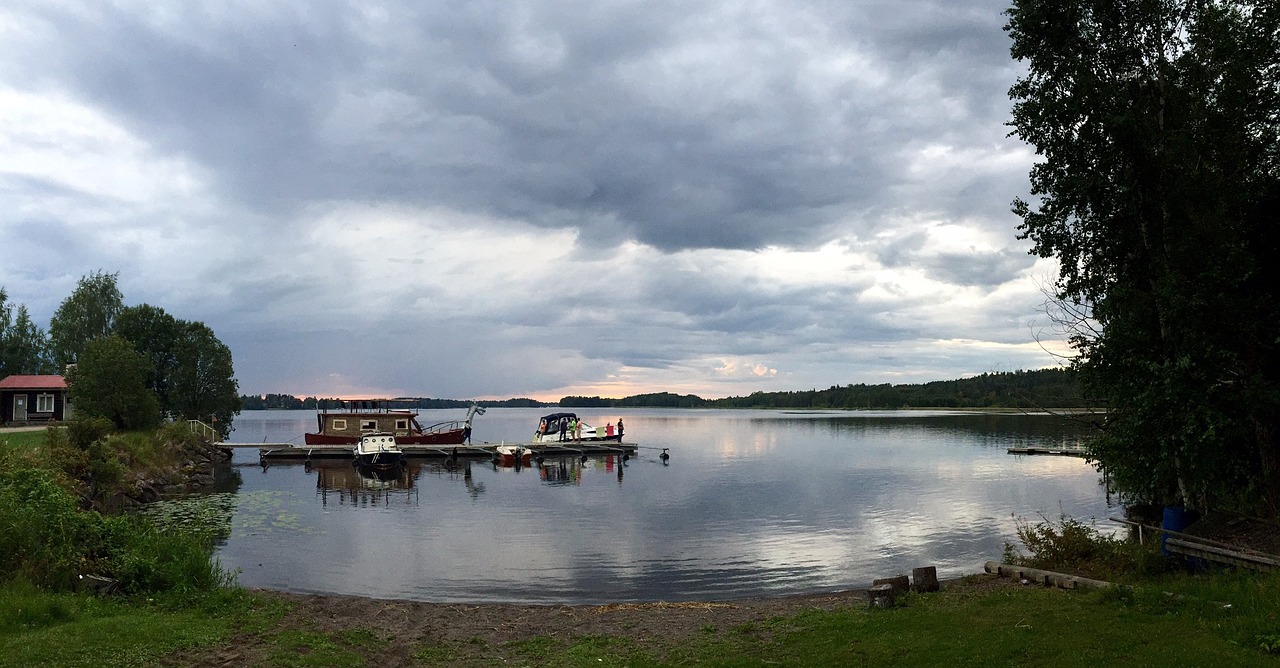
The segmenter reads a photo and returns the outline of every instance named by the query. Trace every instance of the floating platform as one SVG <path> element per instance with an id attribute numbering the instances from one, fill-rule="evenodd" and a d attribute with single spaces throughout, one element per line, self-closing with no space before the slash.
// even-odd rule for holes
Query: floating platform
<path id="1" fill-rule="evenodd" d="M 1087 454 L 1083 448 L 1056 448 L 1034 447 L 1016 447 L 1007 449 L 1008 454 L 1023 455 L 1049 455 L 1068 456 L 1085 457 Z"/>
<path id="2" fill-rule="evenodd" d="M 531 452 L 533 457 L 635 455 L 639 446 L 633 443 L 590 441 L 567 441 L 560 443 L 490 443 L 459 445 L 403 445 L 399 447 L 407 457 L 417 459 L 490 459 L 494 457 L 499 446 L 521 447 Z M 351 458 L 353 454 L 353 445 L 299 445 L 288 443 L 219 443 L 218 447 L 230 449 L 256 447 L 263 460 L 304 460 L 330 458 Z"/>

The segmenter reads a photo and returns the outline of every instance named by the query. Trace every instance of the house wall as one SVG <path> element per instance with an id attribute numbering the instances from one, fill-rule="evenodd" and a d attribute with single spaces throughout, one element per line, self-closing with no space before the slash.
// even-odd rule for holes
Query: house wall
<path id="1" fill-rule="evenodd" d="M 20 389 L 0 391 L 0 421 L 10 424 L 44 423 L 51 421 L 63 421 L 69 417 L 69 407 L 67 406 L 65 390 L 46 389 L 38 390 L 30 390 Z M 22 396 L 26 397 L 27 416 L 25 421 L 16 420 L 14 415 L 15 401 L 15 396 Z M 40 395 L 53 395 L 53 410 L 44 412 L 38 411 Z"/>

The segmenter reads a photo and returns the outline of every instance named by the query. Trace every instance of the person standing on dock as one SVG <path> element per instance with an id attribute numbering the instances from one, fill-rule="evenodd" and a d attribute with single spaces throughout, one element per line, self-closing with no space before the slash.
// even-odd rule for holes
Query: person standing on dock
<path id="1" fill-rule="evenodd" d="M 582 437 L 583 421 L 575 418 L 574 427 L 575 440 L 581 441 Z"/>
<path id="2" fill-rule="evenodd" d="M 566 435 L 568 426 L 568 422 L 567 418 L 561 418 L 559 422 L 559 440 L 562 442 L 566 440 Z"/>
<path id="3" fill-rule="evenodd" d="M 619 418 L 617 425 L 617 435 L 620 443 L 622 441 L 624 430 L 624 426 L 623 419 Z"/>

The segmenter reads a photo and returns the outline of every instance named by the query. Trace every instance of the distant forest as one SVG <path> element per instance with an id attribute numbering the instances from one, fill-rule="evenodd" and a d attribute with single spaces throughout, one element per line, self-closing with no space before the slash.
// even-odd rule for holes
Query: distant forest
<path id="1" fill-rule="evenodd" d="M 1075 372 L 1063 369 L 989 373 L 965 379 L 915 384 L 844 385 L 819 390 L 776 392 L 758 392 L 742 397 L 704 399 L 695 395 L 681 395 L 665 392 L 614 398 L 567 396 L 554 403 L 524 398 L 475 402 L 484 407 L 538 407 L 617 408 L 636 407 L 705 408 L 878 409 L 925 408 L 1009 408 L 1020 409 L 1081 407 L 1086 405 Z M 310 397 L 300 398 L 283 394 L 242 396 L 245 410 L 337 408 L 347 403 L 339 399 Z M 466 407 L 472 402 L 463 400 L 422 398 L 394 398 L 387 401 L 406 408 L 441 409 Z"/>

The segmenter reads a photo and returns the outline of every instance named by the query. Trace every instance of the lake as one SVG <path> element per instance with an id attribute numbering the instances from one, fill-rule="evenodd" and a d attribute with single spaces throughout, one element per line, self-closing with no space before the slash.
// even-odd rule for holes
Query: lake
<path id="1" fill-rule="evenodd" d="M 981 571 L 984 561 L 999 559 L 1005 542 L 1016 542 L 1016 520 L 1067 515 L 1112 529 L 1106 518 L 1119 515 L 1090 464 L 1076 457 L 1008 455 L 1007 447 L 1078 445 L 1085 437 L 1082 427 L 1054 416 L 937 411 L 853 411 L 809 412 L 655 409 L 576 409 L 589 425 L 625 418 L 628 440 L 642 447 L 628 462 L 618 457 L 548 459 L 542 467 L 502 468 L 482 459 L 450 471 L 441 463 L 415 462 L 396 480 L 365 479 L 346 461 L 259 465 L 257 450 L 237 450 L 233 462 L 239 473 L 229 533 L 216 555 L 247 586 L 293 591 L 449 602 L 584 603 L 709 600 L 844 590 L 933 564 L 942 579 Z M 230 442 L 302 442 L 302 433 L 315 430 L 315 411 L 247 411 L 236 418 Z M 475 420 L 473 442 L 527 442 L 540 416 L 557 409 L 491 409 Z M 421 412 L 422 424 L 463 417 L 462 409 Z M 669 448 L 670 460 L 659 459 L 660 448 Z"/>

